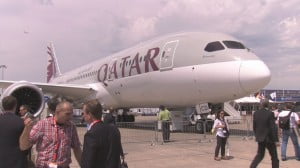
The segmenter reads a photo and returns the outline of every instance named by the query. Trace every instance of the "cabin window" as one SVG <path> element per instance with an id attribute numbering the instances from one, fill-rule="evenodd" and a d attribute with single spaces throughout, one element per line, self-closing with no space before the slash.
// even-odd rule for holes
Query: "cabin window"
<path id="1" fill-rule="evenodd" d="M 227 48 L 234 49 L 245 49 L 245 47 L 242 43 L 235 41 L 223 41 L 223 42 Z"/>
<path id="2" fill-rule="evenodd" d="M 216 42 L 211 42 L 207 44 L 204 50 L 208 52 L 212 52 L 220 50 L 224 50 L 225 49 L 223 45 L 218 41 L 214 41 Z"/>

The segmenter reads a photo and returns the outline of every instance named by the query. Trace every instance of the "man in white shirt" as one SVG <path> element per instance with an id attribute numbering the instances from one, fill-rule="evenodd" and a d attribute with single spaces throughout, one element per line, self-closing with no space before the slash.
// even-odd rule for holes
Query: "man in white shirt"
<path id="1" fill-rule="evenodd" d="M 286 152 L 288 140 L 288 139 L 290 136 L 293 143 L 295 151 L 296 158 L 299 162 L 300 160 L 300 149 L 296 132 L 295 133 L 295 128 L 297 128 L 297 124 L 299 124 L 300 122 L 300 120 L 298 114 L 294 112 L 291 112 L 290 117 L 290 128 L 288 129 L 282 129 L 282 138 L 281 153 L 281 157 L 282 161 L 286 161 L 287 160 L 286 156 Z M 279 117 L 283 117 L 289 115 L 290 111 L 291 111 L 292 105 L 291 104 L 287 104 L 285 108 L 282 112 L 279 113 L 277 121 L 279 121 Z"/>

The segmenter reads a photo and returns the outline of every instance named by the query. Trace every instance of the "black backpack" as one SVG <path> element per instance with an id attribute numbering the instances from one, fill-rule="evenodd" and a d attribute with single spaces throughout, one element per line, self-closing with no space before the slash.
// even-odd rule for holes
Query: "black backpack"
<path id="1" fill-rule="evenodd" d="M 290 129 L 290 116 L 292 112 L 291 110 L 287 116 L 285 116 L 279 117 L 279 126 L 281 129 L 285 129 L 286 130 Z"/>

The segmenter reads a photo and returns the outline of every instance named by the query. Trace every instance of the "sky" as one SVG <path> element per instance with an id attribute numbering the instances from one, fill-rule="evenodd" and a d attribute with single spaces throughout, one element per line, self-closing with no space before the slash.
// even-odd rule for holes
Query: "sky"
<path id="1" fill-rule="evenodd" d="M 266 63 L 272 74 L 272 78 L 266 89 L 300 89 L 300 0 L 294 0 L 208 0 L 76 0 L 0 0 L 0 65 L 6 65 L 7 69 L 1 68 L 1 80 L 4 72 L 4 80 L 23 80 L 35 82 L 45 82 L 47 61 L 46 47 L 50 41 L 54 43 L 57 57 L 62 72 L 66 72 L 80 66 L 155 37 L 167 34 L 186 31 L 220 32 L 232 35 L 240 40 Z"/>

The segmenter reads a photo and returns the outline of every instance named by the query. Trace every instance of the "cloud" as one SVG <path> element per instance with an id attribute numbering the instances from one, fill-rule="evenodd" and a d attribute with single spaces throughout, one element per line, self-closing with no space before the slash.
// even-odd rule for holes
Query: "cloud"
<path id="1" fill-rule="evenodd" d="M 140 17 L 133 20 L 130 20 L 129 18 L 129 26 L 123 29 L 121 33 L 121 37 L 122 39 L 126 39 L 124 42 L 125 43 L 127 39 L 132 39 L 130 40 L 133 42 L 137 42 L 141 39 L 144 39 L 153 36 L 155 33 L 155 27 L 157 19 L 155 17 L 153 18 L 148 18 Z"/>
<path id="2" fill-rule="evenodd" d="M 279 29 L 280 35 L 280 39 L 282 42 L 282 47 L 289 48 L 300 48 L 300 39 L 294 37 L 300 37 L 300 15 L 297 16 L 287 17 L 280 22 L 278 27 Z"/>

